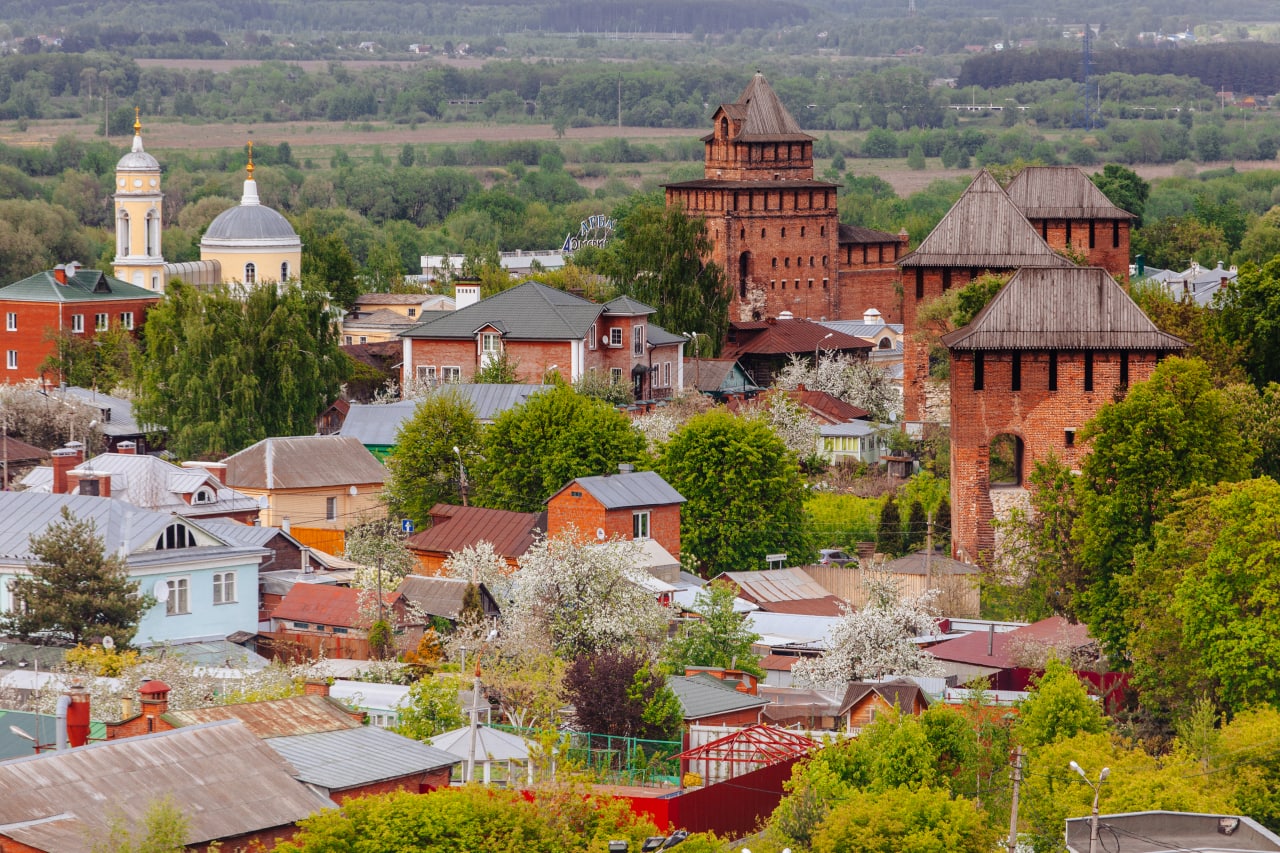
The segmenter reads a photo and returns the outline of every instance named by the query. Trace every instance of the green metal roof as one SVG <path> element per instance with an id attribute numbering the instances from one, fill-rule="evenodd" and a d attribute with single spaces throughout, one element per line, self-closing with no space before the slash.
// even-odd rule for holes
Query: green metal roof
<path id="1" fill-rule="evenodd" d="M 162 298 L 161 294 L 128 283 L 110 276 L 99 270 L 80 269 L 64 284 L 59 284 L 51 270 L 39 272 L 27 278 L 0 288 L 0 300 L 43 302 L 90 302 L 149 298 L 158 301 Z"/>

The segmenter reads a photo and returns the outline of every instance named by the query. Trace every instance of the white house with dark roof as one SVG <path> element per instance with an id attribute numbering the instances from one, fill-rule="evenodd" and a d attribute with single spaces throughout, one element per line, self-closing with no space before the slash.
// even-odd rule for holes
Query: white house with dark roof
<path id="1" fill-rule="evenodd" d="M 638 399 L 661 399 L 681 394 L 684 338 L 649 322 L 656 309 L 622 296 L 603 305 L 536 282 L 528 281 L 480 301 L 471 301 L 479 293 L 475 286 L 458 285 L 457 310 L 428 320 L 400 334 L 404 344 L 402 384 L 406 389 L 447 382 L 470 382 L 478 371 L 505 352 L 522 382 L 541 383 L 552 370 L 571 382 L 595 370 L 619 383 L 630 382 Z"/>
<path id="2" fill-rule="evenodd" d="M 228 541 L 207 531 L 197 521 L 168 512 L 151 511 L 119 499 L 80 495 L 0 492 L 0 561 L 0 612 L 10 612 L 17 606 L 11 584 L 15 578 L 27 575 L 37 560 L 31 549 L 31 538 L 42 536 L 66 508 L 75 518 L 92 520 L 108 554 L 119 554 L 125 559 L 130 578 L 140 583 L 140 592 L 154 596 L 158 601 L 144 613 L 133 641 L 140 646 L 225 638 L 238 632 L 256 633 L 258 624 L 258 566 L 269 551 Z"/>

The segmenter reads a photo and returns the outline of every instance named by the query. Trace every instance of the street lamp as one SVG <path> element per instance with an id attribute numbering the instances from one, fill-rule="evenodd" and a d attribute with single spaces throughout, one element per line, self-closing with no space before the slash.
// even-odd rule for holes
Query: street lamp
<path id="1" fill-rule="evenodd" d="M 459 447 L 455 445 L 452 448 L 458 460 L 460 475 L 460 489 L 462 501 L 464 507 L 468 506 L 467 491 L 467 481 L 465 468 L 462 459 Z"/>
<path id="2" fill-rule="evenodd" d="M 829 332 L 815 344 L 815 355 L 814 368 L 817 369 L 819 357 L 819 351 L 822 343 L 833 336 L 835 332 Z"/>
<path id="3" fill-rule="evenodd" d="M 1094 793 L 1091 815 L 1090 844 L 1089 849 L 1090 853 L 1098 853 L 1099 845 L 1099 801 L 1101 785 L 1109 777 L 1110 767 L 1102 767 L 1096 784 L 1090 780 L 1085 772 L 1077 762 L 1073 760 L 1069 762 L 1069 767 L 1077 773 L 1092 789 Z"/>

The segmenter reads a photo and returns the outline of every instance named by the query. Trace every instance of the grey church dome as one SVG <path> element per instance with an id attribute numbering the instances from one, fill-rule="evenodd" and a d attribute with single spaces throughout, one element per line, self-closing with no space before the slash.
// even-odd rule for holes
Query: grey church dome
<path id="1" fill-rule="evenodd" d="M 242 204 L 224 211 L 213 220 L 203 237 L 207 240 L 275 240 L 296 241 L 298 236 L 289 222 L 282 214 L 268 207 L 257 204 Z"/>
<path id="2" fill-rule="evenodd" d="M 161 168 L 157 160 L 150 154 L 142 150 L 135 150 L 125 154 L 119 161 L 115 170 L 122 172 L 140 171 L 145 172 L 158 172 Z"/>

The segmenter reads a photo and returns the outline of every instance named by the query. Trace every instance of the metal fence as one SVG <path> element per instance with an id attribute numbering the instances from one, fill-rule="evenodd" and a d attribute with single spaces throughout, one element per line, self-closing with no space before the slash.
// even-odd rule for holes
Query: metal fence
<path id="1" fill-rule="evenodd" d="M 680 762 L 674 757 L 685 749 L 681 741 L 654 740 L 583 732 L 563 731 L 555 733 L 560 741 L 558 748 L 560 757 L 592 774 L 600 783 L 633 786 L 661 786 L 678 785 L 680 780 Z M 493 724 L 493 728 L 532 738 L 542 738 L 547 732 Z"/>

